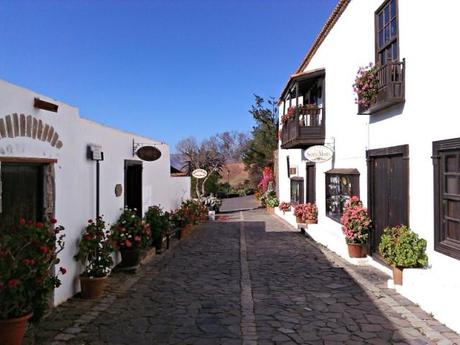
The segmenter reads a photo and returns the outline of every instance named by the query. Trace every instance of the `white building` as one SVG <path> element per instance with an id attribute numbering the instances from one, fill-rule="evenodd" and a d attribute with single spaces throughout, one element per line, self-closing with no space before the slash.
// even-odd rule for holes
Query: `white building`
<path id="1" fill-rule="evenodd" d="M 96 217 L 96 161 L 89 159 L 88 145 L 99 145 L 104 155 L 100 165 L 100 213 L 109 224 L 115 222 L 124 206 L 136 207 L 142 215 L 150 205 L 160 204 L 167 210 L 178 208 L 182 200 L 190 198 L 190 177 L 172 177 L 170 173 L 170 155 L 168 145 L 140 136 L 110 128 L 80 117 L 77 108 L 68 105 L 0 80 L 0 163 L 2 185 L 0 223 L 1 231 L 21 218 L 39 220 L 46 216 L 55 217 L 65 228 L 65 250 L 60 254 L 61 265 L 67 268 L 67 274 L 61 277 L 62 286 L 55 290 L 54 303 L 58 304 L 75 294 L 79 288 L 78 280 L 79 268 L 73 257 L 76 251 L 76 244 L 88 220 Z M 161 152 L 160 158 L 154 161 L 143 161 L 133 153 L 135 149 L 146 146 L 153 147 Z"/>
<path id="2" fill-rule="evenodd" d="M 460 284 L 460 116 L 457 105 L 459 73 L 455 42 L 460 33 L 457 23 L 460 2 L 451 0 L 433 2 L 425 0 L 340 0 L 297 70 L 290 78 L 279 99 L 280 121 L 290 106 L 314 104 L 282 126 L 278 166 L 279 193 L 280 201 L 315 201 L 319 209 L 318 225 L 309 225 L 308 232 L 315 240 L 327 246 L 342 256 L 348 258 L 346 246 L 339 222 L 344 199 L 357 194 L 369 209 L 376 229 L 370 243 L 370 254 L 366 260 L 355 260 L 356 264 L 372 264 L 389 273 L 389 268 L 380 259 L 377 247 L 384 228 L 391 225 L 406 224 L 428 242 L 429 268 L 404 270 L 404 284 L 399 291 L 456 331 L 460 333 L 460 302 L 458 295 Z M 359 115 L 352 87 L 359 67 L 367 65 L 371 62 L 380 66 L 380 89 L 377 102 L 363 114 Z M 303 158 L 304 150 L 317 143 L 334 149 L 335 154 L 332 160 L 314 165 Z M 295 225 L 295 219 L 291 212 L 283 215 L 278 209 L 276 213 Z"/>

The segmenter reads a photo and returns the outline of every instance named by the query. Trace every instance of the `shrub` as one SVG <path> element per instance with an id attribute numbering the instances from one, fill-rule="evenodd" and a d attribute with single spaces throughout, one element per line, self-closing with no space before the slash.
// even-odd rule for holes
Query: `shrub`
<path id="1" fill-rule="evenodd" d="M 160 250 L 162 246 L 164 236 L 171 226 L 170 221 L 170 213 L 166 212 L 159 206 L 150 206 L 146 212 L 144 217 L 145 221 L 149 226 L 151 231 L 152 240 L 152 244 L 156 247 L 157 250 Z"/>
<path id="2" fill-rule="evenodd" d="M 419 238 L 418 235 L 406 226 L 402 225 L 402 226 L 389 227 L 384 230 L 379 246 L 379 250 L 385 261 L 389 264 L 394 266 L 403 268 L 416 267 L 425 267 L 428 263 L 428 258 L 425 252 L 427 243 L 426 240 Z"/>
<path id="3" fill-rule="evenodd" d="M 362 201 L 356 196 L 354 196 L 345 203 L 345 207 L 344 212 L 341 218 L 342 230 L 345 236 L 346 242 L 349 244 L 363 244 L 367 243 L 368 238 L 371 225 L 371 220 L 368 214 L 367 209 L 363 207 Z"/>
<path id="4" fill-rule="evenodd" d="M 145 249 L 151 244 L 151 231 L 149 225 L 144 222 L 136 213 L 134 209 L 125 208 L 118 220 L 117 223 L 112 226 L 112 232 L 110 237 L 113 243 L 120 249 L 138 249 L 136 248 Z"/>
<path id="5" fill-rule="evenodd" d="M 275 193 L 276 192 L 269 192 L 264 200 L 265 200 L 265 205 L 273 208 L 278 206 L 279 205 L 279 201 Z"/>
<path id="6" fill-rule="evenodd" d="M 210 195 L 204 199 L 204 204 L 210 211 L 214 211 L 218 212 L 222 204 L 222 200 L 212 195 Z"/>
<path id="7" fill-rule="evenodd" d="M 82 275 L 88 277 L 103 277 L 108 275 L 113 264 L 113 262 L 111 254 L 113 249 L 109 237 L 109 232 L 106 232 L 106 225 L 102 217 L 98 217 L 95 222 L 91 219 L 89 220 L 81 239 L 79 245 L 78 253 L 73 257 L 82 263 L 86 267 Z"/>
<path id="8" fill-rule="evenodd" d="M 59 264 L 58 253 L 64 249 L 63 233 L 64 227 L 56 225 L 56 220 L 53 219 L 49 222 L 33 222 L 22 219 L 18 225 L 8 231 L 0 232 L 0 319 L 5 319 L 17 317 L 33 312 L 33 320 L 37 321 L 42 317 L 49 304 L 49 297 L 53 289 L 60 286 L 60 281 L 58 274 L 65 274 L 67 270 L 61 266 L 55 274 L 55 265 Z"/>

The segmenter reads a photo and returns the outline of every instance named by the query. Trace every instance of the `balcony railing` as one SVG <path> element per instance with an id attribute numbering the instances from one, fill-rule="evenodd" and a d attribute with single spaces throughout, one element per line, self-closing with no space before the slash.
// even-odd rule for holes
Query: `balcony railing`
<path id="1" fill-rule="evenodd" d="M 323 107 L 314 107 L 310 106 L 297 107 L 294 112 L 294 113 L 286 122 L 282 124 L 281 137 L 282 142 L 281 146 L 283 149 L 302 148 L 307 148 L 314 145 L 320 145 L 324 144 L 325 134 L 325 112 Z"/>
<path id="2" fill-rule="evenodd" d="M 358 106 L 358 114 L 370 115 L 397 104 L 401 103 L 405 101 L 405 59 L 401 62 L 390 62 L 380 67 L 377 71 L 378 87 L 378 91 L 375 103 L 372 104 L 369 108 L 365 108 L 361 105 Z"/>

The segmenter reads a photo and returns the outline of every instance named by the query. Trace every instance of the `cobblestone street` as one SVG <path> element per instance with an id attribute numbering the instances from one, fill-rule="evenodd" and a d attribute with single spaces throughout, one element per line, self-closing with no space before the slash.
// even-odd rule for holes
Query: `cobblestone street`
<path id="1" fill-rule="evenodd" d="M 136 275 L 115 274 L 110 279 L 106 295 L 100 301 L 86 301 L 75 298 L 55 309 L 39 328 L 30 330 L 27 339 L 28 344 L 78 345 L 89 344 L 196 344 L 211 345 L 325 344 L 460 344 L 460 337 L 401 296 L 385 287 L 388 277 L 373 268 L 352 266 L 297 232 L 274 216 L 268 215 L 262 210 L 227 213 L 225 221 L 208 222 L 195 228 L 191 235 L 178 243 L 171 249 L 142 267 Z"/>

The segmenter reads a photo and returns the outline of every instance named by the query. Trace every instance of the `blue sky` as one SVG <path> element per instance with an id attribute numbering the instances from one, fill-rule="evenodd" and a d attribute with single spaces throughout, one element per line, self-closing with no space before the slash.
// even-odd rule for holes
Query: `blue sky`
<path id="1" fill-rule="evenodd" d="M 250 131 L 253 122 L 248 110 L 253 102 L 253 93 L 263 97 L 278 96 L 289 75 L 293 73 L 335 5 L 337 0 L 109 0 L 0 0 L 0 78 L 78 107 L 82 116 L 112 126 L 167 142 L 173 148 L 181 138 L 192 136 L 201 139 L 226 130 Z"/>

